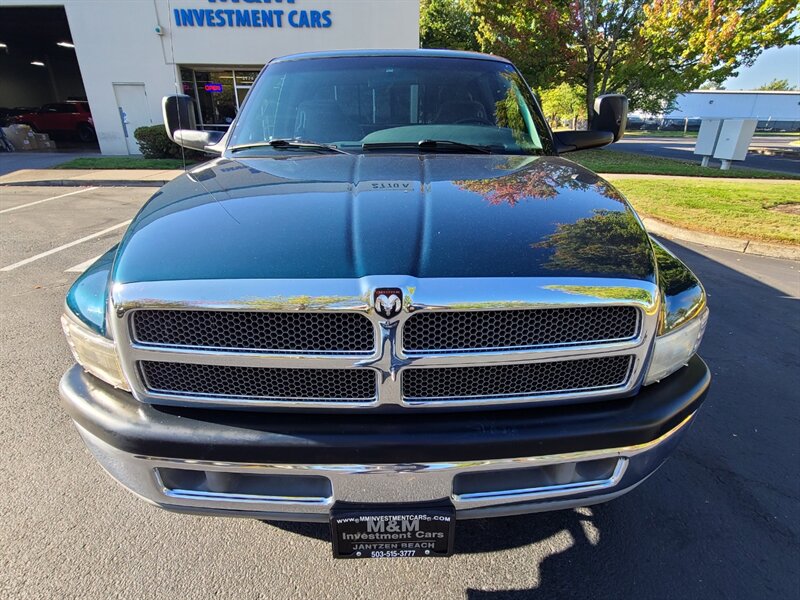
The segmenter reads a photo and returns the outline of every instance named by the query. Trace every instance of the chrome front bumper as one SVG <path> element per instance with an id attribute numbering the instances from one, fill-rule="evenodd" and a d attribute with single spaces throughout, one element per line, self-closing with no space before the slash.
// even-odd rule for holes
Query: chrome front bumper
<path id="1" fill-rule="evenodd" d="M 693 412 L 667 433 L 649 442 L 633 446 L 552 455 L 502 459 L 398 464 L 251 464 L 236 462 L 221 462 L 136 455 L 111 446 L 79 425 L 78 430 L 92 453 L 111 476 L 130 491 L 153 504 L 174 511 L 279 520 L 327 522 L 333 503 L 415 503 L 450 498 L 460 519 L 481 518 L 565 509 L 608 501 L 633 489 L 661 465 L 688 429 L 694 418 Z"/>

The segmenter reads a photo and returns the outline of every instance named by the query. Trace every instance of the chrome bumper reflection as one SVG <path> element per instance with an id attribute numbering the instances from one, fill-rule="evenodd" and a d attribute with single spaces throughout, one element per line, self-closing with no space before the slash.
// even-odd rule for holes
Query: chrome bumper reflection
<path id="1" fill-rule="evenodd" d="M 110 475 L 129 490 L 148 501 L 172 510 L 288 520 L 326 520 L 335 501 L 359 503 L 408 503 L 450 498 L 460 518 L 474 518 L 496 514 L 516 514 L 587 505 L 616 497 L 636 486 L 658 468 L 676 445 L 694 418 L 692 414 L 670 431 L 649 443 L 627 447 L 543 456 L 462 462 L 356 465 L 276 465 L 214 462 L 133 455 L 111 446 L 78 426 L 79 431 L 90 450 Z"/>

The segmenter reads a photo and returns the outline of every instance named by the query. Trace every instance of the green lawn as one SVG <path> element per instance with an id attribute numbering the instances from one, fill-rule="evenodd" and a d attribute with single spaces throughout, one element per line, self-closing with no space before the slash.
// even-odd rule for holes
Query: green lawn
<path id="1" fill-rule="evenodd" d="M 55 168 L 64 169 L 88 169 L 92 170 L 103 169 L 152 169 L 157 170 L 178 169 L 182 169 L 184 164 L 182 160 L 178 159 L 146 159 L 139 157 L 123 157 L 107 157 L 77 158 L 59 165 Z M 192 161 L 187 161 L 187 165 L 193 164 Z"/>
<path id="2" fill-rule="evenodd" d="M 608 173 L 677 175 L 682 176 L 694 176 L 720 178 L 799 179 L 800 176 L 767 172 L 734 166 L 730 171 L 721 171 L 717 168 L 703 168 L 697 163 L 623 152 L 604 150 L 587 150 L 568 154 L 564 156 L 596 172 Z M 73 159 L 55 167 L 63 169 L 183 169 L 183 162 L 179 159 L 145 159 L 138 157 L 124 157 L 101 157 Z M 196 164 L 192 161 L 187 161 L 187 165 Z"/>
<path id="3" fill-rule="evenodd" d="M 699 163 L 625 152 L 600 149 L 594 149 L 568 153 L 563 156 L 596 172 L 603 173 L 642 174 L 651 174 L 719 178 L 798 179 L 800 176 L 776 173 L 734 166 L 728 171 L 722 171 L 718 168 L 702 168 Z"/>
<path id="4" fill-rule="evenodd" d="M 800 182 L 783 182 L 765 183 L 722 180 L 675 179 L 670 181 L 641 179 L 619 179 L 610 181 L 623 193 L 642 216 L 649 216 L 679 227 L 746 239 L 767 241 L 788 244 L 800 244 L 800 215 L 779 212 L 768 209 L 781 204 L 795 204 L 800 206 Z"/>

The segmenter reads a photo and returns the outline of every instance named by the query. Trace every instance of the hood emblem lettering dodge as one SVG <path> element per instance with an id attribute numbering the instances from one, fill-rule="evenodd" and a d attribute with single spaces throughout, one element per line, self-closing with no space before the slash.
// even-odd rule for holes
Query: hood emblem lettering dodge
<path id="1" fill-rule="evenodd" d="M 386 319 L 390 319 L 396 316 L 401 312 L 403 301 L 403 294 L 401 289 L 397 288 L 377 288 L 374 292 L 373 297 L 375 310 L 378 315 Z"/>

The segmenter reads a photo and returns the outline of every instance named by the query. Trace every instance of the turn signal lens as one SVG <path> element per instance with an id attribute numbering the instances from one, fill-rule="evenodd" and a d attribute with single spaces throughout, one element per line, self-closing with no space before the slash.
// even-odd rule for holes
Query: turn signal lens
<path id="1" fill-rule="evenodd" d="M 660 381 L 688 363 L 689 359 L 695 354 L 702 340 L 707 325 L 709 310 L 705 309 L 696 317 L 678 329 L 656 339 L 650 366 L 644 381 L 644 386 Z"/>
<path id="2" fill-rule="evenodd" d="M 115 387 L 129 392 L 130 388 L 120 367 L 113 341 L 92 331 L 68 315 L 63 315 L 61 319 L 62 327 L 75 360 L 88 372 Z"/>

